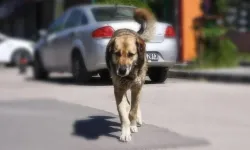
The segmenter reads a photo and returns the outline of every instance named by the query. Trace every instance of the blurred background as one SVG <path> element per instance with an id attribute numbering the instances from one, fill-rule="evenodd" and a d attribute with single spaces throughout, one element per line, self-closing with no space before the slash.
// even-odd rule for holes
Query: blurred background
<path id="1" fill-rule="evenodd" d="M 207 31 L 212 34 L 214 30 L 216 32 L 219 30 L 223 32 L 237 48 L 240 53 L 240 60 L 243 61 L 247 60 L 249 51 L 250 43 L 248 42 L 249 36 L 250 22 L 248 21 L 250 17 L 250 2 L 246 0 L 194 0 L 190 1 L 180 0 L 123 0 L 0 0 L 0 32 L 11 37 L 21 38 L 26 40 L 37 41 L 39 38 L 39 30 L 41 29 L 48 28 L 51 22 L 63 13 L 67 9 L 75 5 L 104 3 L 119 4 L 125 4 L 151 8 L 150 9 L 155 13 L 159 21 L 167 22 L 173 25 L 176 32 L 178 43 L 178 62 L 180 63 L 193 61 L 197 59 L 200 53 L 200 48 L 197 48 L 197 32 L 202 30 L 194 30 L 194 24 L 198 22 L 203 24 L 202 27 L 204 32 Z M 212 19 L 203 19 L 205 18 L 209 18 L 209 16 L 216 16 Z M 224 25 L 224 28 L 218 28 L 218 25 Z M 233 54 L 224 54 L 229 56 Z M 211 35 L 213 37 L 219 35 Z M 209 41 L 208 36 L 206 41 Z M 237 58 L 230 58 L 231 60 Z"/>

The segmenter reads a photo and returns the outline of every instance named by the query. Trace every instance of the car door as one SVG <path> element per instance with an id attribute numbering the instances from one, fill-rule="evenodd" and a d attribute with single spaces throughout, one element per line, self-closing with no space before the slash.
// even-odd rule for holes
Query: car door
<path id="1" fill-rule="evenodd" d="M 65 22 L 64 30 L 60 35 L 60 42 L 59 42 L 57 50 L 61 52 L 59 53 L 58 54 L 58 64 L 61 70 L 65 71 L 69 71 L 70 66 L 69 66 L 71 63 L 71 53 L 74 40 L 78 38 L 78 32 L 77 34 L 78 29 L 82 24 L 82 11 L 79 9 L 74 9 L 70 12 L 69 16 Z"/>
<path id="2" fill-rule="evenodd" d="M 64 23 L 67 16 L 67 13 L 65 13 L 59 17 L 49 26 L 46 37 L 44 37 L 43 46 L 41 47 L 43 47 L 41 51 L 44 66 L 49 70 L 53 71 L 56 70 L 57 66 L 57 55 L 55 49 L 56 48 L 55 46 L 58 41 L 58 34 L 62 31 L 64 27 Z"/>

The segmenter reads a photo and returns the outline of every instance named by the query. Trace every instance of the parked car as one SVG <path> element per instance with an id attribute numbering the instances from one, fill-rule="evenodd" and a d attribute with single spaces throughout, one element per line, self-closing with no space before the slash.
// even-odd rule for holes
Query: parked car
<path id="1" fill-rule="evenodd" d="M 81 6 L 75 6 L 68 9 L 49 26 L 47 30 L 41 30 L 40 35 L 41 36 L 35 47 L 34 72 L 34 77 L 37 79 L 44 79 L 48 77 L 49 73 L 54 72 L 67 72 L 72 73 L 76 81 L 87 81 L 92 77 L 90 76 L 98 74 L 104 79 L 110 78 L 109 77 L 105 60 L 105 50 L 110 38 L 115 30 L 123 28 L 128 28 L 136 31 L 139 30 L 139 24 L 133 20 L 133 10 L 135 7 L 123 5 L 83 5 Z M 177 57 L 177 44 L 174 30 L 171 24 L 162 22 L 157 22 L 156 33 L 151 41 L 146 43 L 146 47 L 149 64 L 149 68 L 148 75 L 151 80 L 155 82 L 163 82 L 167 79 L 168 68 L 175 64 Z M 78 76 L 81 71 L 85 76 Z"/>
<path id="2" fill-rule="evenodd" d="M 20 54 L 23 54 L 26 59 L 27 57 L 28 63 L 32 63 L 34 51 L 33 47 L 35 44 L 33 41 L 25 40 L 24 39 L 11 37 L 4 34 L 0 33 L 0 63 L 2 64 L 15 66 L 16 65 L 19 63 L 19 58 Z"/>

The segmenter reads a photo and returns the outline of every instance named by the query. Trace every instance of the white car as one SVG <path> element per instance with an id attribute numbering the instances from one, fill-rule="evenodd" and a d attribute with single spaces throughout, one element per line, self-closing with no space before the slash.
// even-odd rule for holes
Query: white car
<path id="1" fill-rule="evenodd" d="M 10 37 L 1 33 L 0 34 L 0 62 L 1 64 L 10 65 L 17 65 L 19 61 L 19 58 L 20 54 L 24 54 L 22 55 L 27 58 L 29 64 L 31 63 L 33 59 L 34 45 L 35 43 L 31 41 L 18 38 L 16 38 Z"/>

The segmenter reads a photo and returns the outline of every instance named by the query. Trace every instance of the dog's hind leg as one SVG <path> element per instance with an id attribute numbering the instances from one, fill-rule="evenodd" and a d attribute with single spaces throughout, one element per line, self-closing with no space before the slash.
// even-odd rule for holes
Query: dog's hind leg
<path id="1" fill-rule="evenodd" d="M 141 118 L 141 116 L 139 116 L 140 118 L 136 118 L 138 117 L 138 109 L 139 111 L 141 110 L 137 108 L 139 107 L 140 96 L 141 90 L 141 86 L 139 87 L 132 88 L 131 93 L 131 98 L 132 96 L 131 103 L 131 109 L 129 115 L 129 117 L 131 124 L 130 126 L 131 132 L 138 132 L 137 123 L 137 119 L 141 119 Z M 140 114 L 142 113 L 141 112 L 139 112 Z"/>
<path id="2" fill-rule="evenodd" d="M 131 135 L 130 126 L 129 113 L 127 110 L 127 109 L 129 106 L 129 104 L 125 96 L 125 92 L 127 91 L 118 89 L 115 88 L 115 93 L 116 103 L 120 119 L 121 123 L 121 128 L 122 132 L 120 138 L 121 141 L 126 142 L 131 141 Z"/>

